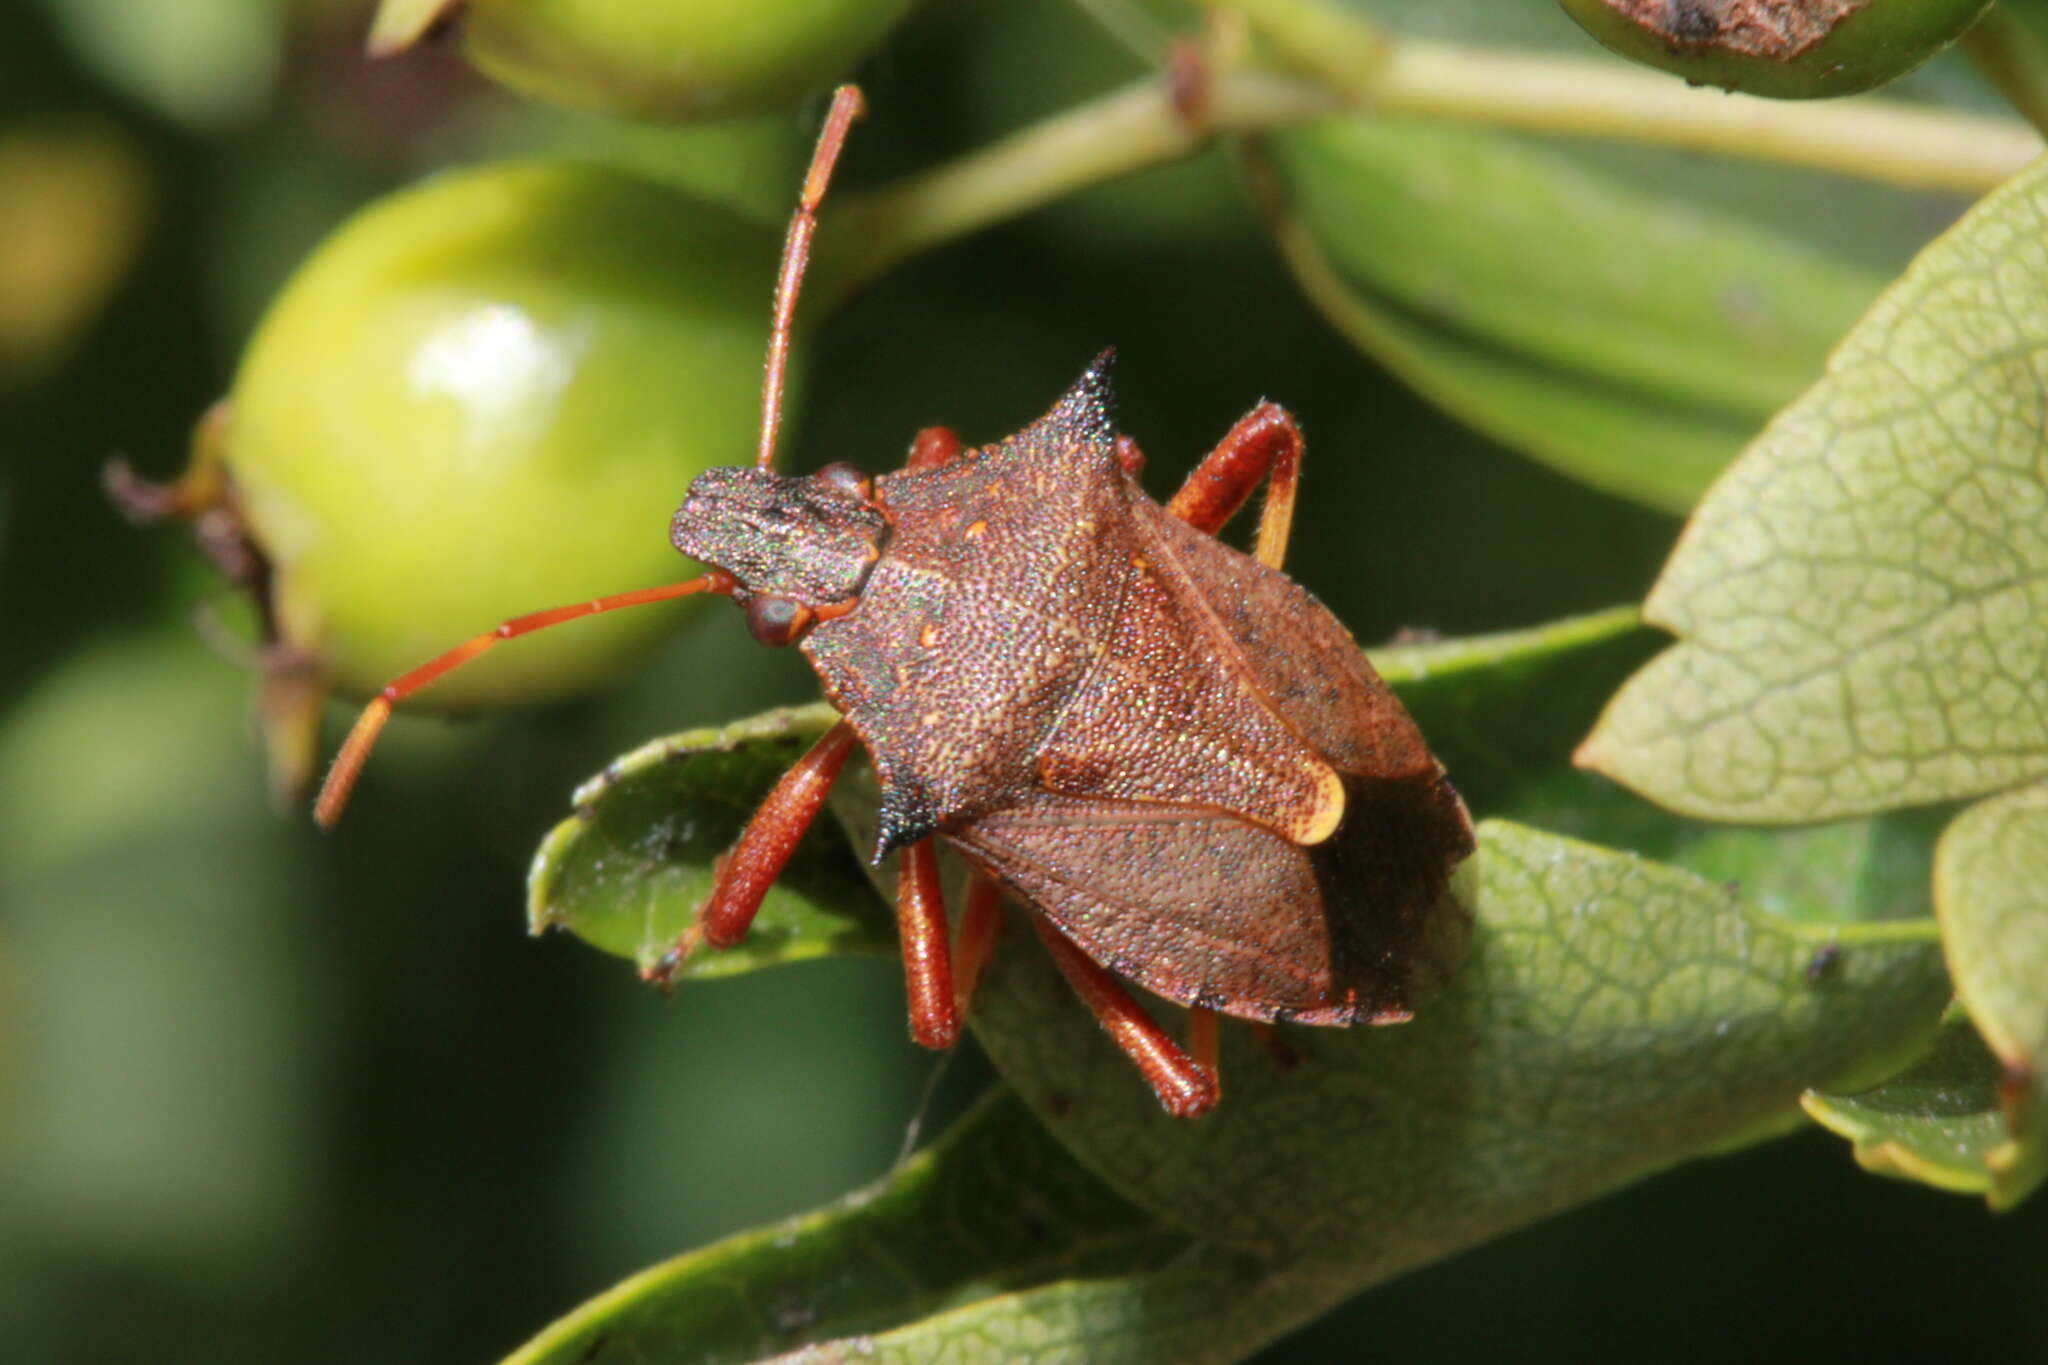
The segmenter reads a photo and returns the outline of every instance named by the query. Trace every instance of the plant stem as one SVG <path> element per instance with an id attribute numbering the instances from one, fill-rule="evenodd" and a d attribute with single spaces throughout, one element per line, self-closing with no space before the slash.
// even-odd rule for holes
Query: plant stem
<path id="1" fill-rule="evenodd" d="M 2048 136 L 2048 48 L 2034 30 L 2000 5 L 1987 12 L 1962 38 L 1960 45 L 1985 77 L 2003 94 L 2009 103 L 2038 130 Z"/>
<path id="2" fill-rule="evenodd" d="M 1915 189 L 1981 194 L 2009 177 L 2042 152 L 2041 136 L 2018 122 L 1924 108 L 1876 97 L 1788 102 L 1685 86 L 1674 78 L 1609 62 L 1484 50 L 1419 40 L 1401 42 L 1381 70 L 1352 89 L 1362 107 L 1383 113 L 1431 116 L 1531 131 L 1674 147 L 1777 162 Z"/>
<path id="3" fill-rule="evenodd" d="M 1354 89 L 1377 74 L 1395 48 L 1396 40 L 1379 26 L 1356 13 L 1314 0 L 1197 0 L 1218 11 L 1242 15 L 1271 40 L 1290 62 L 1325 79 L 1335 89 Z"/>
<path id="4" fill-rule="evenodd" d="M 1092 186 L 1182 158 L 1206 146 L 1215 134 L 1248 132 L 1314 120 L 1344 110 L 1342 97 L 1298 79 L 1255 72 L 1218 73 L 1211 84 L 1201 126 L 1193 125 L 1173 107 L 1165 81 L 1147 80 L 1061 113 L 953 161 L 841 203 L 829 211 L 833 226 L 819 243 L 820 292 L 833 293 L 858 286 L 912 255 Z"/>
<path id="5" fill-rule="evenodd" d="M 1395 37 L 1312 0 L 1238 0 L 1237 8 L 1268 28 L 1268 36 L 1321 46 L 1292 54 L 1326 83 L 1245 69 L 1215 72 L 1201 120 L 1194 124 L 1173 107 L 1164 80 L 1149 79 L 1054 116 L 970 154 L 827 209 L 833 227 L 818 244 L 817 292 L 832 296 L 856 288 L 908 257 L 1079 191 L 1191 155 L 1217 136 L 1256 133 L 1355 109 L 1383 115 L 1431 117 L 1534 132 L 1667 146 L 1775 162 L 1916 189 L 1977 195 L 2002 182 L 2042 152 L 2041 137 L 2023 123 L 1930 109 L 1876 97 L 1790 103 L 1690 88 L 1666 76 L 1605 61 L 1547 57 Z"/>
<path id="6" fill-rule="evenodd" d="M 1912 188 L 1978 194 L 2004 180 L 2042 151 L 2040 136 L 2016 123 L 1925 109 L 1872 97 L 1788 102 L 1690 87 L 1671 77 L 1605 58 L 1587 59 L 1481 48 L 1392 35 L 1326 0 L 1203 0 L 1247 15 L 1288 62 L 1349 94 L 1360 108 L 1386 114 L 1420 115 L 1544 133 L 1659 145 L 1779 162 Z"/>

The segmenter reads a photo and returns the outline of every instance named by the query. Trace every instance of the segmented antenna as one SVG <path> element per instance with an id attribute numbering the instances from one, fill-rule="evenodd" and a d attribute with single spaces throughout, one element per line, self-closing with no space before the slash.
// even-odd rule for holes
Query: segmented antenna
<path id="1" fill-rule="evenodd" d="M 763 412 L 756 467 L 771 468 L 778 437 L 792 324 L 799 288 L 808 263 L 812 238 L 817 226 L 816 211 L 825 194 L 852 122 L 865 112 L 865 102 L 859 87 L 849 83 L 838 87 L 823 125 L 785 242 L 778 277 L 763 385 Z"/>

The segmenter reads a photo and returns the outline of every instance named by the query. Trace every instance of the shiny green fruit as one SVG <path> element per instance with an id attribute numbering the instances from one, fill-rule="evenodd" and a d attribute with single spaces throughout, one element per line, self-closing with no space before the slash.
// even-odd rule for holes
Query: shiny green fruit
<path id="1" fill-rule="evenodd" d="M 315 661 L 322 685 L 359 696 L 511 615 L 685 577 L 697 570 L 668 546 L 666 523 L 692 477 L 707 466 L 749 461 L 758 419 L 759 376 L 779 244 L 772 231 L 617 171 L 572 162 L 511 163 L 445 175 L 374 205 L 345 225 L 301 268 L 264 319 L 245 355 L 215 442 L 234 484 L 248 535 L 273 567 L 272 602 L 283 643 Z M 673 625 L 677 608 L 645 606 L 539 634 L 477 660 L 418 695 L 420 708 L 460 709 L 534 701 L 591 686 L 629 665 Z"/>
<path id="2" fill-rule="evenodd" d="M 459 24 L 463 53 L 479 70 L 510 89 L 565 105 L 631 117 L 684 119 L 720 117 L 782 108 L 841 77 L 872 50 L 909 8 L 911 0 L 384 0 L 373 27 L 369 49 L 378 56 L 406 48 L 439 23 Z"/>
<path id="3" fill-rule="evenodd" d="M 1694 0 L 1560 0 L 1567 12 L 1603 45 L 1626 57 L 1682 76 L 1690 82 L 1776 98 L 1811 98 L 1853 94 L 1880 86 L 1908 72 L 1954 41 L 1990 6 L 1987 0 Z"/>

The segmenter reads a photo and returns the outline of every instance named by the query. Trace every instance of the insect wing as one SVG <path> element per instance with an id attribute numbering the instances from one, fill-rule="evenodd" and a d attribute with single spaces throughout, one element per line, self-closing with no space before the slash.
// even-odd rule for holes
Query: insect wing
<path id="1" fill-rule="evenodd" d="M 1279 1016 L 1315 1023 L 1348 1023 L 1358 1011 L 1333 974 L 1331 943 L 1315 866 L 1306 851 L 1275 833 L 1215 809 L 1158 803 L 1095 800 L 1046 794 L 985 817 L 949 836 L 1098 962 L 1167 998 L 1261 1021 Z"/>

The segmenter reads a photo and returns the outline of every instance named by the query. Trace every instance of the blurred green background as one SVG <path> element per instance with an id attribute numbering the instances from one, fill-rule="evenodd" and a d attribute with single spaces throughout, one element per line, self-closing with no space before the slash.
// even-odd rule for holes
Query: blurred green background
<path id="1" fill-rule="evenodd" d="M 730 612 L 699 612 L 651 667 L 599 698 L 471 724 L 400 723 L 340 834 L 266 804 L 244 660 L 200 623 L 220 593 L 182 534 L 129 529 L 100 497 L 96 471 L 116 451 L 159 477 L 178 467 L 191 421 L 225 389 L 247 331 L 296 261 L 356 204 L 444 163 L 545 146 L 640 160 L 779 217 L 816 110 L 704 135 L 626 134 L 491 93 L 442 51 L 365 64 L 360 5 L 269 0 L 27 0 L 0 11 L 0 225 L 33 199 L 61 229 L 0 239 L 0 725 L 0 1360 L 487 1360 L 646 1262 L 829 1199 L 886 1171 L 921 1115 L 927 1133 L 991 1081 L 970 1043 L 942 1074 L 904 1038 L 899 971 L 884 961 L 830 961 L 687 988 L 666 1003 L 611 958 L 521 932 L 524 864 L 578 781 L 642 738 L 816 695 L 799 657 L 754 649 Z M 937 421 L 990 440 L 1032 420 L 1102 345 L 1119 347 L 1122 425 L 1145 445 L 1159 494 L 1258 397 L 1296 411 L 1311 443 L 1292 568 L 1369 643 L 1411 626 L 1453 634 L 1521 625 L 1642 595 L 1678 523 L 1559 478 L 1438 415 L 1341 345 L 1298 298 L 1214 155 L 1085 195 L 912 264 L 872 287 L 819 329 L 791 462 L 892 466 L 915 428 Z M 1269 1359 L 1729 1358 L 2048 1359 L 2048 1200 L 1995 1219 L 1974 1203 L 1859 1175 L 1839 1140 L 1816 1133 L 1682 1171 L 1380 1290 L 1270 1350 Z M 1069 7 L 957 0 L 925 6 L 863 74 L 874 114 L 853 139 L 844 177 L 854 187 L 931 164 L 1140 72 Z"/>

